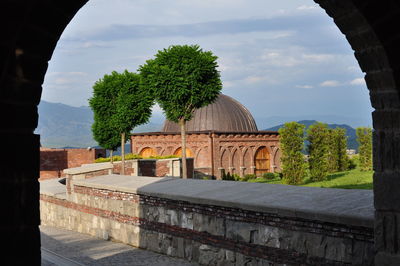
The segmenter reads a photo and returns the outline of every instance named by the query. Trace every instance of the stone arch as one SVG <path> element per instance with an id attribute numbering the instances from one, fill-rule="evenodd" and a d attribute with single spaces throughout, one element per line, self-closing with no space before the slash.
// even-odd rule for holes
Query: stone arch
<path id="1" fill-rule="evenodd" d="M 142 149 L 139 153 L 139 155 L 145 158 L 157 156 L 157 151 L 154 149 L 150 147 L 146 147 Z"/>
<path id="2" fill-rule="evenodd" d="M 251 148 L 250 147 L 246 149 L 245 149 L 243 153 L 243 165 L 241 165 L 245 168 L 243 172 L 245 174 L 251 174 L 252 172 L 252 168 L 250 168 L 254 165 L 253 160 L 253 153 Z"/>
<path id="3" fill-rule="evenodd" d="M 240 174 L 241 158 L 241 151 L 238 149 L 234 149 L 232 153 L 231 165 L 232 169 L 232 174 Z"/>
<path id="4" fill-rule="evenodd" d="M 1 58 L 0 71 L 0 87 L 2 94 L 0 109 L 8 116 L 2 116 L 0 134 L 4 144 L 3 149 L 10 151 L 5 155 L 0 155 L 0 161 L 5 165 L 2 169 L 5 181 L 2 182 L 2 191 L 31 191 L 30 195 L 22 195 L 12 202 L 1 205 L 1 209 L 6 213 L 11 203 L 21 215 L 10 221 L 11 227 L 7 229 L 17 239 L 24 239 L 29 235 L 30 239 L 22 249 L 17 242 L 4 248 L 4 254 L 13 254 L 13 250 L 19 249 L 26 255 L 16 258 L 4 257 L 3 261 L 11 261 L 22 264 L 40 264 L 40 246 L 38 226 L 39 203 L 37 199 L 39 188 L 37 183 L 40 140 L 33 132 L 37 125 L 37 105 L 40 100 L 42 85 L 48 62 L 63 31 L 78 10 L 85 4 L 87 0 L 70 1 L 62 0 L 56 2 L 23 0 L 16 3 L 12 1 L 1 2 L 3 35 L 0 51 Z M 400 74 L 398 46 L 400 48 L 399 29 L 392 26 L 399 24 L 400 18 L 398 14 L 400 7 L 396 1 L 385 0 L 379 1 L 367 0 L 363 1 L 353 0 L 315 0 L 335 22 L 347 39 L 354 51 L 362 71 L 366 73 L 365 80 L 370 91 L 371 103 L 375 109 L 373 113 L 374 129 L 374 186 L 375 194 L 374 198 L 376 210 L 375 237 L 377 251 L 376 265 L 383 265 L 390 260 L 395 264 L 399 264 L 400 258 L 393 255 L 399 245 L 394 241 L 386 241 L 386 239 L 400 239 L 400 229 L 396 226 L 390 225 L 393 217 L 400 215 L 398 192 L 400 188 L 400 143 L 398 122 L 400 110 L 400 96 L 399 92 Z M 27 155 L 22 169 L 13 158 L 17 157 L 20 149 Z M 31 217 L 28 223 L 21 217 Z"/>
<path id="5" fill-rule="evenodd" d="M 210 154 L 209 154 L 207 146 L 202 148 L 197 151 L 197 153 L 195 159 L 195 168 L 211 167 L 211 163 L 206 159 L 209 159 Z"/>
<path id="6" fill-rule="evenodd" d="M 230 151 L 227 149 L 223 149 L 221 153 L 220 162 L 220 167 L 224 169 L 225 169 L 226 174 L 229 170 L 230 162 Z"/>

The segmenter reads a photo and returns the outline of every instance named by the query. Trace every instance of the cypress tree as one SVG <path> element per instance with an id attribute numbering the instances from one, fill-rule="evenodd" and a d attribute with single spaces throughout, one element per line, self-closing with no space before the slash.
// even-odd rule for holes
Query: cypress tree
<path id="1" fill-rule="evenodd" d="M 307 132 L 307 139 L 309 142 L 308 148 L 309 158 L 308 163 L 309 161 L 310 176 L 311 180 L 316 181 L 321 181 L 325 179 L 328 173 L 329 166 L 328 163 L 329 134 L 329 130 L 326 124 L 319 122 L 315 124 L 310 126 Z"/>
<path id="2" fill-rule="evenodd" d="M 306 175 L 306 166 L 304 156 L 302 152 L 304 144 L 304 132 L 305 126 L 296 122 L 288 122 L 290 123 L 285 123 L 283 127 L 279 129 L 280 139 L 280 147 L 282 151 L 281 161 L 282 163 L 282 174 L 284 182 L 288 184 L 301 184 Z"/>
<path id="3" fill-rule="evenodd" d="M 372 129 L 370 128 L 364 127 L 360 127 L 356 129 L 357 141 L 359 144 L 359 165 L 361 170 L 364 171 L 372 170 Z"/>

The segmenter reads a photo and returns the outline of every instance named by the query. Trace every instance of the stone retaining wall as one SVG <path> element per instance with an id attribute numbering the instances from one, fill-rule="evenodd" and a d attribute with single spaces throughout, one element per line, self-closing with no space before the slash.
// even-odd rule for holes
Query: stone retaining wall
<path id="1" fill-rule="evenodd" d="M 41 214 L 42 224 L 61 227 L 106 239 L 112 239 L 138 247 L 208 265 L 373 265 L 373 238 L 372 219 L 364 205 L 358 207 L 360 215 L 349 215 L 343 212 L 343 217 L 333 215 L 330 211 L 312 214 L 298 207 L 297 214 L 291 209 L 289 204 L 276 208 L 274 204 L 254 205 L 248 204 L 246 196 L 258 197 L 262 191 L 266 193 L 270 191 L 266 186 L 255 189 L 257 184 L 250 184 L 237 182 L 163 179 L 116 176 L 94 178 L 86 181 L 75 182 L 73 195 L 69 200 L 41 189 Z M 220 189 L 229 190 L 237 196 L 238 190 L 247 191 L 247 195 L 242 196 L 241 205 L 233 200 L 198 195 L 210 193 L 212 187 L 217 194 Z M 355 198 L 368 199 L 368 194 L 361 192 L 348 196 L 350 210 Z M 289 190 L 283 193 L 290 203 L 294 192 Z M 343 201 L 346 193 L 338 189 L 340 196 L 337 201 Z M 316 197 L 321 196 L 321 191 L 316 189 Z M 186 189 L 186 194 L 178 191 Z M 275 186 L 271 191 L 277 191 Z"/>

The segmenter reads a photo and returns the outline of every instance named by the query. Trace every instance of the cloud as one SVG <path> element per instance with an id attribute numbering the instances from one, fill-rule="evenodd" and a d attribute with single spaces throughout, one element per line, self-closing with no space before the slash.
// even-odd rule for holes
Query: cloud
<path id="1" fill-rule="evenodd" d="M 325 81 L 321 83 L 320 82 L 320 86 L 325 87 L 336 87 L 341 85 L 339 81 L 333 80 L 329 80 Z"/>
<path id="2" fill-rule="evenodd" d="M 51 72 L 46 75 L 45 86 L 54 87 L 63 87 L 84 82 L 86 83 L 88 74 L 84 72 Z"/>
<path id="3" fill-rule="evenodd" d="M 258 83 L 265 80 L 265 77 L 261 76 L 250 76 L 245 79 L 246 82 L 251 84 Z"/>
<path id="4" fill-rule="evenodd" d="M 311 85 L 296 85 L 295 87 L 297 88 L 310 89 L 315 88 Z"/>
<path id="5" fill-rule="evenodd" d="M 305 28 L 309 29 L 318 27 L 327 22 L 324 20 L 319 23 L 315 23 L 316 20 L 320 20 L 321 15 L 299 14 L 288 16 L 281 16 L 270 18 L 260 18 L 236 19 L 220 21 L 215 21 L 187 24 L 165 25 L 149 25 L 127 24 L 114 24 L 97 29 L 89 30 L 80 34 L 79 37 L 71 38 L 65 38 L 69 40 L 82 41 L 90 43 L 94 41 L 104 41 L 133 39 L 146 38 L 169 37 L 173 36 L 196 37 L 201 36 L 225 34 L 235 34 L 249 32 L 281 31 L 290 28 L 296 30 L 300 30 Z"/>
<path id="6" fill-rule="evenodd" d="M 297 6 L 297 10 L 303 10 L 301 11 L 306 10 L 315 10 L 316 8 L 316 6 L 302 5 L 298 7 Z"/>
<path id="7" fill-rule="evenodd" d="M 351 85 L 364 85 L 366 84 L 364 78 L 358 78 L 354 79 L 351 81 L 350 82 Z"/>

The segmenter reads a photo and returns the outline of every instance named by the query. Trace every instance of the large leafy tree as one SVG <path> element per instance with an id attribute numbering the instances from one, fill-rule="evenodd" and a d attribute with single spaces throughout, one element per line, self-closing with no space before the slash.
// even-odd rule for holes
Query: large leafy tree
<path id="1" fill-rule="evenodd" d="M 363 127 L 358 127 L 360 128 L 356 128 L 357 141 L 359 144 L 359 160 L 360 168 L 363 172 L 364 171 L 372 170 L 372 130 L 371 128 Z"/>
<path id="2" fill-rule="evenodd" d="M 307 131 L 307 139 L 309 142 L 308 146 L 310 175 L 311 180 L 316 181 L 320 181 L 325 179 L 328 173 L 329 167 L 328 160 L 329 138 L 329 130 L 326 123 L 317 122 L 309 127 Z"/>
<path id="3" fill-rule="evenodd" d="M 282 172 L 285 183 L 290 184 L 300 184 L 306 176 L 306 166 L 304 156 L 302 152 L 304 145 L 304 132 L 305 126 L 299 123 L 295 122 L 288 122 L 290 123 L 285 123 L 283 127 L 279 129 L 280 141 L 280 147 L 282 151 L 281 161 L 282 163 Z"/>
<path id="4" fill-rule="evenodd" d="M 158 51 L 155 58 L 147 61 L 144 65 L 140 66 L 139 71 L 143 78 L 143 83 L 145 87 L 153 89 L 156 99 L 168 119 L 180 125 L 182 140 L 182 177 L 187 179 L 186 154 L 186 135 L 185 130 L 186 122 L 191 119 L 194 111 L 213 102 L 219 94 L 222 88 L 222 84 L 218 70 L 217 59 L 210 51 L 204 51 L 197 45 L 177 45 Z"/>
<path id="5" fill-rule="evenodd" d="M 329 144 L 328 157 L 329 171 L 332 172 L 340 171 L 344 171 L 348 169 L 349 160 L 348 156 L 346 152 L 347 148 L 347 142 L 346 129 L 342 128 L 337 128 L 329 130 L 329 136 L 328 140 Z"/>
<path id="6" fill-rule="evenodd" d="M 115 150 L 116 146 L 116 139 L 119 138 L 121 147 L 122 159 L 121 174 L 124 174 L 125 165 L 124 157 L 125 153 L 124 146 L 133 128 L 144 123 L 148 122 L 151 115 L 151 108 L 154 102 L 154 98 L 150 90 L 140 85 L 140 75 L 126 71 L 119 73 L 114 71 L 109 75 L 104 75 L 104 77 L 96 82 L 93 87 L 93 97 L 88 101 L 94 113 L 94 123 L 92 127 L 92 131 L 95 139 L 101 146 Z"/>

